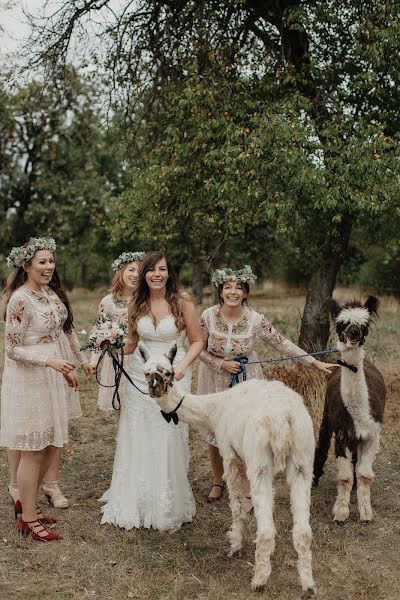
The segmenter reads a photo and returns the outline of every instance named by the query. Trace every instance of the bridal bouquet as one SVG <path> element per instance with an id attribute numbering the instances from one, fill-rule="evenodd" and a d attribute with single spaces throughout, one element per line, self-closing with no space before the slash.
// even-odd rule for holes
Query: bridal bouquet
<path id="1" fill-rule="evenodd" d="M 89 335 L 89 342 L 82 350 L 88 349 L 96 353 L 100 354 L 95 370 L 95 374 L 98 384 L 104 387 L 110 387 L 115 388 L 112 400 L 112 405 L 114 409 L 119 410 L 121 403 L 119 392 L 119 387 L 122 373 L 126 374 L 123 368 L 123 354 L 118 355 L 116 351 L 122 348 L 125 344 L 124 337 L 127 331 L 127 326 L 118 322 L 114 321 L 107 315 L 102 315 L 95 322 Z M 115 377 L 115 381 L 113 385 L 105 385 L 100 382 L 98 376 L 98 370 L 103 359 L 106 353 L 108 353 L 112 361 Z"/>
<path id="2" fill-rule="evenodd" d="M 126 335 L 127 329 L 126 325 L 113 321 L 105 316 L 101 316 L 95 322 L 89 335 L 89 342 L 82 350 L 88 349 L 95 352 L 104 351 L 111 351 L 120 349 L 125 345 L 124 336 Z"/>

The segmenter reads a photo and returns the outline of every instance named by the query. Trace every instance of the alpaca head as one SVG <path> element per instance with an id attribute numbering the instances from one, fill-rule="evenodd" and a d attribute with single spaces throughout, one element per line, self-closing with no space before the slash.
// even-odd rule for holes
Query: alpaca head
<path id="1" fill-rule="evenodd" d="M 369 296 L 364 305 L 355 300 L 350 301 L 341 306 L 333 298 L 329 302 L 329 308 L 332 319 L 335 323 L 338 337 L 338 349 L 342 351 L 356 348 L 364 344 L 365 338 L 368 334 L 370 324 L 378 315 L 379 299 L 373 296 Z"/>
<path id="2" fill-rule="evenodd" d="M 161 356 L 152 357 L 144 343 L 140 341 L 138 347 L 140 353 L 145 363 L 144 368 L 146 378 L 148 382 L 149 392 L 150 396 L 154 398 L 160 398 L 167 393 L 169 386 L 172 386 L 174 375 L 172 364 L 177 352 L 177 345 L 175 340 L 171 345 L 168 351 Z"/>

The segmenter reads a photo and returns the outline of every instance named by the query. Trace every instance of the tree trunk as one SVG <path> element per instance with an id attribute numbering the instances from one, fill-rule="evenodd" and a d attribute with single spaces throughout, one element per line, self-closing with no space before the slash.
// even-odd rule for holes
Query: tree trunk
<path id="1" fill-rule="evenodd" d="M 195 257 L 192 262 L 193 269 L 192 282 L 192 291 L 195 303 L 198 304 L 202 304 L 203 300 L 203 281 L 204 273 L 203 262 L 199 257 Z"/>
<path id="2" fill-rule="evenodd" d="M 306 299 L 302 319 L 298 345 L 308 352 L 325 350 L 329 338 L 330 330 L 329 315 L 326 303 L 329 298 L 331 298 L 340 264 L 338 261 L 332 260 L 325 267 L 318 270 L 312 274 L 309 281 Z"/>

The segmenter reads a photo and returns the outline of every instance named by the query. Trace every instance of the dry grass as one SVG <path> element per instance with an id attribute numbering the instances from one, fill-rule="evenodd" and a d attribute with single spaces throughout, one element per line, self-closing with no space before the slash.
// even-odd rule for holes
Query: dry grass
<path id="1" fill-rule="evenodd" d="M 191 433 L 192 458 L 190 475 L 197 504 L 197 514 L 194 522 L 173 534 L 144 530 L 127 532 L 112 526 L 100 526 L 99 498 L 109 484 L 115 444 L 116 415 L 107 416 L 96 411 L 96 385 L 83 382 L 81 395 L 84 417 L 71 423 L 69 451 L 65 456 L 62 471 L 63 486 L 72 500 L 71 509 L 58 512 L 59 528 L 66 536 L 61 543 L 43 544 L 19 538 L 14 529 L 12 509 L 6 495 L 7 471 L 5 452 L 0 451 L 0 521 L 2 528 L 0 539 L 0 600 L 29 600 L 43 598 L 66 600 L 92 598 L 119 600 L 127 598 L 155 599 L 242 600 L 256 596 L 250 592 L 254 546 L 254 521 L 248 518 L 249 531 L 242 556 L 231 560 L 226 557 L 225 532 L 231 523 L 227 498 L 210 506 L 202 500 L 211 483 L 206 448 L 196 432 Z M 375 464 L 376 478 L 372 495 L 376 515 L 373 523 L 364 526 L 358 522 L 354 501 L 349 522 L 340 528 L 331 521 L 331 511 L 335 494 L 335 475 L 332 459 L 318 489 L 313 492 L 312 512 L 314 572 L 320 598 L 326 600 L 366 599 L 397 600 L 400 590 L 398 581 L 400 532 L 398 517 L 399 503 L 399 431 L 398 427 L 400 380 L 395 367 L 399 362 L 400 309 L 397 303 L 387 298 L 383 304 L 382 317 L 368 339 L 367 352 L 385 374 L 389 395 L 381 452 Z M 261 597 L 285 600 L 299 599 L 301 595 L 296 573 L 296 557 L 291 540 L 291 523 L 287 490 L 283 479 L 277 479 L 275 520 L 278 534 L 270 585 Z M 276 326 L 289 337 L 296 339 L 303 296 L 272 287 L 254 295 L 253 305 L 273 319 Z M 316 423 L 320 417 L 323 381 L 305 369 L 298 371 L 278 365 L 266 369 L 266 376 L 278 376 L 299 391 L 307 390 L 307 404 Z M 88 327 L 96 311 L 99 295 L 75 291 L 73 301 L 78 329 Z M 270 350 L 260 343 L 260 356 L 275 356 Z M 338 299 L 345 299 L 349 294 L 341 290 Z M 315 384 L 311 394 L 309 384 L 312 380 Z"/>

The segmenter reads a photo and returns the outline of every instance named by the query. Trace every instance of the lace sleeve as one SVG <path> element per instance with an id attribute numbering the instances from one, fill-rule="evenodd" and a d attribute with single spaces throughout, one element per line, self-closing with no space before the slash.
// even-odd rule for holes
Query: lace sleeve
<path id="1" fill-rule="evenodd" d="M 208 343 L 209 332 L 204 314 L 200 318 L 200 322 L 202 334 L 203 342 L 203 349 L 200 354 L 200 360 L 215 370 L 220 371 L 222 363 L 224 359 L 217 357 L 211 353 L 207 351 Z"/>
<path id="2" fill-rule="evenodd" d="M 295 356 L 304 355 L 305 351 L 286 338 L 282 336 L 264 316 L 260 314 L 260 318 L 256 326 L 256 333 L 258 337 L 279 351 L 286 356 Z M 313 364 L 316 360 L 311 356 L 307 356 L 298 360 L 308 364 Z"/>
<path id="3" fill-rule="evenodd" d="M 74 356 L 80 365 L 82 365 L 88 362 L 88 360 L 84 353 L 80 349 L 80 343 L 78 338 L 74 329 L 72 329 L 71 333 L 66 333 L 66 337 L 68 341 L 69 345 Z"/>
<path id="4" fill-rule="evenodd" d="M 5 334 L 5 349 L 6 353 L 9 358 L 22 363 L 28 366 L 32 365 L 39 366 L 46 366 L 46 361 L 47 357 L 39 352 L 37 345 L 25 346 L 23 344 L 24 338 L 32 317 L 29 304 L 23 297 L 17 295 L 11 298 L 7 307 Z"/>

